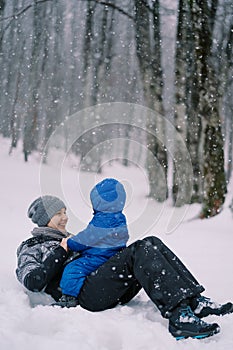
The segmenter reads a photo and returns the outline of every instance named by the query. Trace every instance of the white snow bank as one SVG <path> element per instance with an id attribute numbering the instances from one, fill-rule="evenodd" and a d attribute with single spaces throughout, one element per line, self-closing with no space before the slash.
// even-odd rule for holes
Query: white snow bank
<path id="1" fill-rule="evenodd" d="M 38 159 L 32 158 L 28 164 L 24 164 L 22 155 L 18 150 L 9 158 L 7 151 L 9 144 L 7 140 L 0 139 L 1 144 L 0 151 L 1 214 L 2 240 L 0 271 L 1 278 L 0 297 L 0 349 L 5 350 L 40 350 L 45 348 L 52 350 L 141 350 L 149 349 L 158 350 L 170 349 L 209 350 L 233 350 L 233 334 L 232 330 L 233 314 L 219 318 L 212 316 L 206 320 L 220 323 L 221 333 L 213 337 L 202 340 L 186 340 L 177 342 L 167 331 L 168 321 L 162 318 L 156 308 L 143 291 L 127 305 L 98 313 L 91 313 L 78 307 L 74 309 L 61 309 L 48 306 L 52 299 L 42 293 L 27 293 L 15 278 L 16 248 L 21 241 L 29 237 L 33 226 L 26 216 L 27 207 L 33 199 L 40 195 L 39 168 Z M 232 227 L 233 219 L 227 205 L 221 214 L 209 220 L 188 220 L 197 214 L 200 206 L 194 205 L 189 207 L 185 217 L 178 227 L 169 235 L 165 233 L 169 217 L 173 210 L 168 201 L 165 205 L 159 205 L 146 198 L 148 187 L 145 174 L 139 169 L 132 167 L 126 169 L 119 165 L 114 165 L 105 169 L 104 175 L 87 174 L 82 178 L 83 194 L 75 190 L 77 173 L 68 167 L 64 169 L 64 185 L 67 199 L 71 208 L 68 212 L 71 217 L 69 228 L 71 232 L 78 232 L 91 218 L 91 212 L 87 198 L 90 185 L 107 176 L 115 177 L 125 181 L 128 197 L 127 207 L 125 211 L 130 227 L 131 241 L 149 234 L 156 234 L 174 250 L 206 288 L 206 294 L 221 302 L 233 300 L 233 234 Z M 47 166 L 47 172 L 54 177 L 54 168 Z"/>

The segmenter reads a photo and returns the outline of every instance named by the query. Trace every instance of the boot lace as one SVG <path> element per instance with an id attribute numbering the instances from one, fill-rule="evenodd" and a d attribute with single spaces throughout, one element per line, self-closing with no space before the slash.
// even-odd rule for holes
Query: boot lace
<path id="1" fill-rule="evenodd" d="M 180 311 L 179 321 L 183 323 L 196 323 L 194 324 L 204 325 L 205 323 L 205 322 L 198 318 L 193 312 L 190 307 L 191 306 L 189 306 L 182 308 Z"/>
<path id="2" fill-rule="evenodd" d="M 195 310 L 195 313 L 200 313 L 203 309 L 204 308 L 208 307 L 212 309 L 217 309 L 221 307 L 221 305 L 217 303 L 212 301 L 211 299 L 204 296 L 200 296 L 197 300 L 198 300 L 198 304 Z"/>

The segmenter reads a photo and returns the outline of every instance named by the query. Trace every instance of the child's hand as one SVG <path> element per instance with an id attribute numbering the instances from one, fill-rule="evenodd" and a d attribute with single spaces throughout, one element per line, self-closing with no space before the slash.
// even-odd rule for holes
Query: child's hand
<path id="1" fill-rule="evenodd" d="M 67 240 L 69 239 L 68 236 L 67 238 L 63 238 L 60 244 L 61 248 L 62 246 L 63 248 L 64 249 L 68 252 Z"/>

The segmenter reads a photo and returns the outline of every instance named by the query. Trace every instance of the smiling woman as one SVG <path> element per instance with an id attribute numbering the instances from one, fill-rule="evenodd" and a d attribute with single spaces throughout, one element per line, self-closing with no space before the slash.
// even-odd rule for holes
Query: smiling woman
<path id="1" fill-rule="evenodd" d="M 28 210 L 28 216 L 38 227 L 33 228 L 32 235 L 33 237 L 23 242 L 17 250 L 18 262 L 18 267 L 16 271 L 18 280 L 29 290 L 36 292 L 44 290 L 47 293 L 52 295 L 55 300 L 58 300 L 61 295 L 59 289 L 59 284 L 60 276 L 64 267 L 64 264 L 70 256 L 71 260 L 74 254 L 68 252 L 67 244 L 66 241 L 70 235 L 66 230 L 66 226 L 68 219 L 66 212 L 66 206 L 62 200 L 54 196 L 47 195 L 36 199 L 30 206 Z"/>
<path id="2" fill-rule="evenodd" d="M 51 228 L 56 229 L 64 233 L 66 232 L 66 226 L 68 219 L 68 217 L 66 213 L 66 208 L 63 208 L 57 212 L 48 223 L 47 226 Z"/>

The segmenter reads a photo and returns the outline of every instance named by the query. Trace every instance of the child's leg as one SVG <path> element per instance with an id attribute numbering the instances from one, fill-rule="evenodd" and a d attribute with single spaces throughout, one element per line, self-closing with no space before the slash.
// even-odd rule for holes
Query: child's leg
<path id="1" fill-rule="evenodd" d="M 84 274 L 83 268 L 84 267 L 80 268 L 80 263 L 79 259 L 78 259 L 69 263 L 64 269 L 62 277 L 60 282 L 60 286 L 62 290 L 62 294 L 64 294 L 72 296 L 77 297 L 84 282 L 86 277 L 91 272 L 87 271 L 86 270 Z"/>

